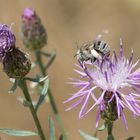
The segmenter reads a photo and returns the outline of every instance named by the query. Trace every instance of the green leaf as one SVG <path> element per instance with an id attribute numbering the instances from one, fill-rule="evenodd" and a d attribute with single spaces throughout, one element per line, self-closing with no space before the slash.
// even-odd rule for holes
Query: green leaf
<path id="1" fill-rule="evenodd" d="M 28 136 L 35 136 L 39 135 L 35 132 L 29 131 L 18 130 L 6 128 L 0 128 L 0 132 L 4 133 L 11 136 L 19 136 L 23 137 Z"/>
<path id="2" fill-rule="evenodd" d="M 41 105 L 45 98 L 47 94 L 49 86 L 49 80 L 48 77 L 45 81 L 42 89 L 40 95 L 36 106 L 35 109 L 37 111 L 40 105 Z"/>
<path id="3" fill-rule="evenodd" d="M 14 93 L 18 85 L 18 80 L 14 79 L 13 78 L 13 82 L 12 80 L 13 84 L 11 88 L 8 92 L 9 93 Z"/>
<path id="4" fill-rule="evenodd" d="M 97 128 L 98 131 L 103 131 L 106 127 L 104 123 L 101 127 Z"/>
<path id="5" fill-rule="evenodd" d="M 41 93 L 41 95 L 45 95 L 46 96 L 49 86 L 49 79 L 46 79 L 42 90 Z"/>
<path id="6" fill-rule="evenodd" d="M 54 124 L 51 118 L 49 116 L 48 122 L 49 120 L 49 130 L 50 136 L 50 140 L 55 140 L 55 129 Z"/>
<path id="7" fill-rule="evenodd" d="M 52 55 L 50 53 L 46 53 L 46 52 L 39 51 L 40 54 L 46 56 L 46 57 L 50 57 Z"/>
<path id="8" fill-rule="evenodd" d="M 48 80 L 48 75 L 42 78 L 40 78 L 37 74 L 36 78 L 26 77 L 23 79 L 27 80 L 38 83 L 44 82 L 47 78 Z"/>
<path id="9" fill-rule="evenodd" d="M 48 75 L 42 78 L 40 78 L 39 83 L 43 82 L 47 80 L 48 80 Z"/>
<path id="10" fill-rule="evenodd" d="M 55 51 L 51 54 L 50 59 L 48 63 L 45 67 L 46 70 L 49 68 L 55 59 L 56 57 L 56 51 Z"/>
<path id="11" fill-rule="evenodd" d="M 134 137 L 130 137 L 125 140 L 134 140 Z"/>
<path id="12" fill-rule="evenodd" d="M 79 130 L 80 135 L 86 140 L 100 140 L 98 138 L 91 136 L 81 130 Z"/>

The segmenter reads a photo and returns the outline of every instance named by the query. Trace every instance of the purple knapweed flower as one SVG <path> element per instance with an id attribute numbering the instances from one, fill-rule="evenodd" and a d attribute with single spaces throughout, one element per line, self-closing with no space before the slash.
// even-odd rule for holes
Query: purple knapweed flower
<path id="1" fill-rule="evenodd" d="M 15 36 L 12 32 L 11 30 L 7 25 L 1 24 L 0 27 L 0 60 L 1 60 L 5 57 L 6 53 L 11 52 L 15 46 L 15 42 L 16 40 Z"/>
<path id="2" fill-rule="evenodd" d="M 82 64 L 80 63 L 75 65 L 79 68 L 74 71 L 80 75 L 79 79 L 75 78 L 71 78 L 72 82 L 69 83 L 75 87 L 80 88 L 80 90 L 72 95 L 69 99 L 64 102 L 66 103 L 71 101 L 74 103 L 66 110 L 69 110 L 81 104 L 82 104 L 82 106 L 79 114 L 79 118 L 81 118 L 94 109 L 95 106 L 97 106 L 96 123 L 96 128 L 98 125 L 98 123 L 100 115 L 105 121 L 109 120 L 114 121 L 120 118 L 122 118 L 123 121 L 126 128 L 127 128 L 126 123 L 125 115 L 124 114 L 124 110 L 125 108 L 129 109 L 132 113 L 134 117 L 140 115 L 140 104 L 139 106 L 140 100 L 140 68 L 134 70 L 138 64 L 139 61 L 133 64 L 132 61 L 133 55 L 133 51 L 131 52 L 130 57 L 128 60 L 124 55 L 123 57 L 123 51 L 122 44 L 119 45 L 121 45 L 120 50 L 120 54 L 121 55 L 117 56 L 115 50 L 111 58 L 106 57 L 101 60 L 98 60 L 94 63 Z M 91 104 L 90 100 L 92 100 L 94 104 Z"/>
<path id="3" fill-rule="evenodd" d="M 25 8 L 24 12 L 23 10 L 22 19 L 22 36 L 23 42 L 25 46 L 26 47 L 31 50 L 38 50 L 45 46 L 47 42 L 47 34 L 45 29 L 41 22 L 40 18 L 39 17 L 33 9 L 29 8 Z"/>
<path id="4" fill-rule="evenodd" d="M 40 22 L 40 20 L 37 16 L 35 11 L 33 9 L 29 8 L 25 8 L 22 15 L 22 21 L 29 25 L 33 24 L 34 22 Z M 38 21 L 36 21 L 36 20 L 37 20 Z"/>
<path id="5" fill-rule="evenodd" d="M 30 8 L 25 8 L 22 16 L 24 16 L 22 17 L 30 20 L 35 17 L 35 11 Z"/>

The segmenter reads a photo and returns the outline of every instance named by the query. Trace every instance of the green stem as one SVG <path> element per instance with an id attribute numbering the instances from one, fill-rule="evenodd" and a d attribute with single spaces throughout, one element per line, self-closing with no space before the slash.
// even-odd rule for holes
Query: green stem
<path id="1" fill-rule="evenodd" d="M 56 52 L 55 52 L 51 54 L 50 59 L 48 63 L 45 67 L 45 70 L 47 70 L 51 65 L 55 59 L 56 55 Z"/>
<path id="2" fill-rule="evenodd" d="M 44 66 L 42 62 L 42 57 L 41 59 L 40 51 L 36 51 L 35 53 L 37 61 L 39 65 L 41 72 L 43 76 L 46 76 L 46 72 Z"/>
<path id="3" fill-rule="evenodd" d="M 55 103 L 54 99 L 51 92 L 50 87 L 48 90 L 48 94 L 50 101 L 51 106 L 55 116 L 55 118 L 58 124 L 63 135 L 64 140 L 68 140 L 64 127 L 58 112 L 58 110 Z"/>
<path id="4" fill-rule="evenodd" d="M 113 123 L 114 122 L 110 121 L 107 123 L 107 127 L 108 135 L 107 140 L 115 140 L 112 133 L 113 127 Z"/>
<path id="5" fill-rule="evenodd" d="M 32 100 L 28 91 L 27 85 L 25 80 L 24 79 L 20 79 L 22 80 L 19 80 L 19 86 L 22 90 L 25 98 L 26 100 L 29 104 L 29 108 L 33 117 L 36 127 L 38 131 L 39 137 L 40 135 L 40 140 L 46 140 L 45 136 L 42 129 L 37 115 L 33 105 L 32 102 Z"/>
<path id="6" fill-rule="evenodd" d="M 48 90 L 48 95 L 52 109 L 55 116 L 55 118 L 58 124 L 63 135 L 64 140 L 68 140 L 67 135 L 64 128 L 63 124 L 59 115 L 57 107 L 54 99 L 50 88 Z M 38 62 L 40 69 L 41 72 L 44 77 L 45 75 L 46 77 L 47 73 L 44 67 L 41 56 L 39 51 L 36 51 L 36 58 Z"/>

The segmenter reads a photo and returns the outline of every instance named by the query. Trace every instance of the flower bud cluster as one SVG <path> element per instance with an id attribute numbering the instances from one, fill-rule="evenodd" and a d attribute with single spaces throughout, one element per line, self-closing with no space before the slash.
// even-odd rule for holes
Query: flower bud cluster
<path id="1" fill-rule="evenodd" d="M 15 44 L 16 40 L 15 36 L 12 32 L 10 28 L 6 25 L 0 25 L 0 59 L 3 65 L 3 68 L 6 74 L 11 78 L 20 79 L 24 77 L 29 71 L 31 67 L 31 63 L 26 54 L 21 51 L 18 48 L 17 49 Z"/>

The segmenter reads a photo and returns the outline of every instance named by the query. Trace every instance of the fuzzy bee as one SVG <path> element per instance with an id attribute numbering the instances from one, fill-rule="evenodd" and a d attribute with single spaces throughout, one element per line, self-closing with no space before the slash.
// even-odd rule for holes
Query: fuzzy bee
<path id="1" fill-rule="evenodd" d="M 76 56 L 76 57 L 80 62 L 89 61 L 89 59 L 92 63 L 96 61 L 96 59 L 100 59 L 105 56 L 109 56 L 110 52 L 110 48 L 108 44 L 106 42 L 99 40 L 95 40 L 95 41 L 85 44 L 79 48 L 75 56 Z"/>

